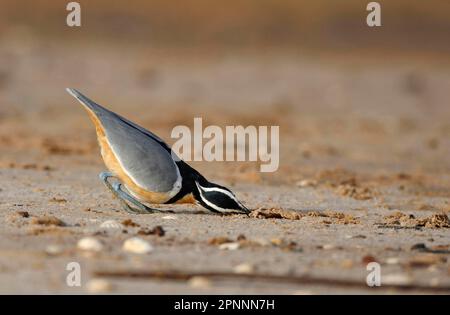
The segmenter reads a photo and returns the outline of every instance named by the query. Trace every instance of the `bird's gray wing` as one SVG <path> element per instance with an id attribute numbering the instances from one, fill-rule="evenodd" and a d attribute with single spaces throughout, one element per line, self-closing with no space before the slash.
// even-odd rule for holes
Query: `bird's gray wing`
<path id="1" fill-rule="evenodd" d="M 181 178 L 179 170 L 171 155 L 170 148 L 158 137 L 149 131 L 112 112 L 97 104 L 79 92 L 73 89 L 67 89 L 67 91 L 83 104 L 93 111 L 100 121 L 105 131 L 106 138 L 111 148 L 125 171 L 137 185 L 149 191 L 158 192 L 170 192 L 170 195 L 175 195 L 181 188 Z"/>

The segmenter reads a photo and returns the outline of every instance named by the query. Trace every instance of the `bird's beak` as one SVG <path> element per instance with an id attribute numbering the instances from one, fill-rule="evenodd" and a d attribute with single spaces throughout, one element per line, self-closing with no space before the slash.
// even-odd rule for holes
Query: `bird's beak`
<path id="1" fill-rule="evenodd" d="M 250 210 L 244 206 L 245 205 L 240 204 L 241 208 L 241 211 L 240 212 L 242 213 L 248 214 L 252 211 Z"/>

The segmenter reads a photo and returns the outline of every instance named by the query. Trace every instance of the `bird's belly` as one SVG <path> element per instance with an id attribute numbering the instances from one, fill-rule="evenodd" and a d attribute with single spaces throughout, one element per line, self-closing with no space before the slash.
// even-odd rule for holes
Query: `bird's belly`
<path id="1" fill-rule="evenodd" d="M 106 166 L 126 187 L 132 195 L 140 201 L 143 202 L 155 204 L 162 204 L 169 200 L 171 197 L 169 193 L 149 191 L 139 186 L 128 176 L 116 157 L 107 140 L 103 127 L 97 117 L 93 114 L 89 113 L 91 118 L 94 123 L 96 129 L 97 137 L 101 150 L 102 157 Z"/>

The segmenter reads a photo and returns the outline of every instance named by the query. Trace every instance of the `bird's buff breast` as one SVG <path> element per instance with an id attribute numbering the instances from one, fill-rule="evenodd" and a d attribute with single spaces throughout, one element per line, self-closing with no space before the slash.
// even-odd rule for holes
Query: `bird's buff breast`
<path id="1" fill-rule="evenodd" d="M 109 171 L 119 178 L 122 183 L 124 184 L 131 194 L 142 202 L 157 204 L 163 203 L 169 200 L 170 198 L 169 194 L 165 193 L 148 191 L 137 185 L 124 170 L 110 146 L 107 140 L 104 128 L 99 120 L 91 110 L 87 108 L 89 115 L 95 126 L 98 140 L 101 150 L 101 154 L 105 164 Z"/>

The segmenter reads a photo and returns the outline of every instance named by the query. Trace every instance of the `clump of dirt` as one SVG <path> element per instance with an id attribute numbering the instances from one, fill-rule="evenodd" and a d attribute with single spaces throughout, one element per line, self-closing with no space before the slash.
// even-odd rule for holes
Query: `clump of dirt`
<path id="1" fill-rule="evenodd" d="M 450 221 L 448 217 L 445 213 L 437 213 L 439 214 L 434 214 L 430 217 L 425 218 L 418 220 L 418 222 L 419 226 L 423 226 L 431 228 L 450 228 Z"/>
<path id="2" fill-rule="evenodd" d="M 128 227 L 140 227 L 140 225 L 139 224 L 134 222 L 134 221 L 130 219 L 126 219 L 121 222 L 122 225 Z"/>
<path id="3" fill-rule="evenodd" d="M 67 201 L 67 200 L 63 198 L 54 197 L 50 199 L 50 202 L 59 203 L 66 203 Z"/>
<path id="4" fill-rule="evenodd" d="M 88 153 L 88 150 L 80 148 L 79 146 L 69 146 L 66 144 L 62 144 L 52 139 L 47 138 L 42 141 L 41 146 L 44 150 L 47 153 L 51 155 L 70 155 L 74 154 L 76 155 L 80 155 Z"/>
<path id="5" fill-rule="evenodd" d="M 6 215 L 6 219 L 9 223 L 16 224 L 17 226 L 21 226 L 27 224 L 27 221 L 22 219 L 27 219 L 31 216 L 30 215 L 27 211 L 17 211 L 13 212 L 7 216 Z"/>
<path id="6" fill-rule="evenodd" d="M 271 218 L 284 219 L 295 220 L 299 220 L 305 215 L 303 215 L 297 211 L 293 210 L 287 210 L 279 208 L 272 208 L 270 209 L 257 209 L 252 211 L 249 216 L 255 218 L 263 218 L 267 219 Z"/>
<path id="7" fill-rule="evenodd" d="M 333 170 L 328 170 L 320 172 L 316 177 L 316 182 L 332 189 L 339 195 L 349 197 L 358 200 L 369 200 L 373 198 L 376 194 L 373 190 L 366 185 L 362 185 L 357 179 L 355 174 L 344 169 L 337 169 Z"/>
<path id="8" fill-rule="evenodd" d="M 48 226 L 34 226 L 28 229 L 27 232 L 30 235 L 38 236 L 39 235 L 45 234 L 58 235 L 58 236 L 63 235 L 69 235 L 76 234 L 73 230 L 69 229 L 64 229 L 60 227 L 52 225 Z"/>
<path id="9" fill-rule="evenodd" d="M 341 185 L 337 187 L 336 192 L 340 195 L 349 197 L 358 200 L 369 200 L 373 198 L 373 194 L 371 190 L 367 187 L 359 187 L 347 185 Z"/>
<path id="10" fill-rule="evenodd" d="M 30 214 L 26 211 L 17 211 L 16 214 L 21 217 L 25 218 L 29 218 L 30 216 Z"/>
<path id="11" fill-rule="evenodd" d="M 280 248 L 287 251 L 300 251 L 302 250 L 295 241 L 287 241 L 283 239 L 277 238 L 275 238 L 270 241 L 272 245 Z"/>
<path id="12" fill-rule="evenodd" d="M 353 216 L 349 214 L 345 214 L 341 212 L 329 211 L 325 211 L 323 214 L 328 218 L 335 219 L 335 223 L 342 224 L 359 224 L 360 222 L 358 219 Z"/>
<path id="13" fill-rule="evenodd" d="M 140 229 L 137 233 L 139 235 L 156 235 L 160 237 L 163 237 L 165 234 L 165 230 L 162 228 L 163 227 L 158 225 L 152 229 L 144 228 Z"/>
<path id="14" fill-rule="evenodd" d="M 368 187 L 362 187 L 357 181 L 355 177 L 352 177 L 348 179 L 343 181 L 336 187 L 335 192 L 340 195 L 352 198 L 358 200 L 369 200 L 373 198 L 374 194 L 372 190 Z"/>
<path id="15" fill-rule="evenodd" d="M 330 224 L 334 223 L 341 224 L 360 224 L 359 220 L 353 216 L 349 214 L 345 214 L 341 212 L 331 211 L 326 211 L 322 212 L 318 211 L 314 211 L 304 212 L 292 210 L 287 210 L 279 208 L 272 208 L 270 209 L 256 209 L 250 213 L 250 217 L 257 218 L 270 219 L 274 218 L 276 219 L 280 219 L 299 220 L 304 217 L 318 217 L 332 219 L 323 221 L 323 223 Z"/>
<path id="16" fill-rule="evenodd" d="M 385 217 L 384 216 L 384 221 L 383 225 L 389 225 L 407 227 L 416 227 L 439 228 L 450 228 L 450 221 L 448 217 L 445 213 L 438 213 L 434 214 L 429 217 L 422 218 L 418 219 L 412 214 L 406 214 L 398 211 L 393 214 Z"/>
<path id="17" fill-rule="evenodd" d="M 11 169 L 17 169 L 32 170 L 36 170 L 51 171 L 55 170 L 54 168 L 48 165 L 39 165 L 35 163 L 31 163 L 19 164 L 16 162 L 0 162 L 0 167 L 5 167 Z"/>
<path id="18" fill-rule="evenodd" d="M 384 217 L 384 224 L 389 225 L 412 226 L 413 226 L 417 225 L 417 221 L 414 215 L 410 214 L 406 214 L 399 211 L 396 212 L 390 215 Z"/>
<path id="19" fill-rule="evenodd" d="M 54 216 L 43 216 L 39 217 L 33 217 L 30 223 L 35 225 L 52 226 L 59 226 L 61 227 L 66 226 L 66 223 Z"/>

